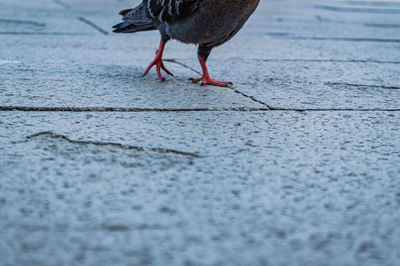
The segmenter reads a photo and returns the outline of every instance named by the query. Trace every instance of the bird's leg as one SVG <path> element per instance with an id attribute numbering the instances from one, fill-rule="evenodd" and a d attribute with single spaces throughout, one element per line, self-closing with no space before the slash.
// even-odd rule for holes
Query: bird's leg
<path id="1" fill-rule="evenodd" d="M 168 74 L 172 76 L 174 75 L 168 70 L 166 68 L 163 63 L 162 58 L 164 50 L 165 45 L 167 41 L 160 40 L 160 44 L 159 48 L 156 52 L 156 56 L 155 58 L 150 64 L 145 71 L 143 75 L 144 77 L 154 65 L 156 68 L 157 74 L 160 80 L 163 81 L 165 80 L 162 75 L 161 73 L 161 69 L 165 71 Z"/>
<path id="2" fill-rule="evenodd" d="M 198 59 L 202 68 L 203 74 L 201 78 L 193 79 L 195 78 L 190 79 L 193 83 L 197 83 L 197 82 L 201 81 L 201 86 L 209 85 L 213 85 L 222 87 L 226 87 L 233 84 L 231 82 L 227 82 L 221 81 L 212 80 L 209 74 L 206 64 L 206 58 L 200 55 L 199 54 Z"/>

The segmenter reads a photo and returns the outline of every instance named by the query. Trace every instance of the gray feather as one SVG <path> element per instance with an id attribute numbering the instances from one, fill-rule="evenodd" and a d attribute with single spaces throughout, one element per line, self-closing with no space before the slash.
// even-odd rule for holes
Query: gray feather
<path id="1" fill-rule="evenodd" d="M 134 8 L 130 11 L 124 14 L 123 18 L 121 19 L 132 24 L 138 25 L 143 24 L 147 24 L 155 22 L 150 18 L 148 16 L 145 8 L 142 2 L 140 5 Z"/>
<path id="2" fill-rule="evenodd" d="M 145 9 L 143 3 L 136 7 L 137 8 L 123 10 L 119 13 L 124 16 L 122 19 L 124 22 L 114 25 L 113 28 L 115 29 L 114 32 L 119 33 L 132 33 L 140 31 L 144 31 L 153 30 L 157 29 L 155 22 L 150 18 L 149 18 Z"/>
<path id="3" fill-rule="evenodd" d="M 148 11 L 149 16 L 154 19 L 161 23 L 165 22 L 170 23 L 183 18 L 195 11 L 203 0 L 144 0 L 143 3 Z"/>

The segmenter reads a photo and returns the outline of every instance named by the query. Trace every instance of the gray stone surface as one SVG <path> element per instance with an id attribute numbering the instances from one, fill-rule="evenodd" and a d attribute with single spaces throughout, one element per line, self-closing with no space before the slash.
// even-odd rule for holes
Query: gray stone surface
<path id="1" fill-rule="evenodd" d="M 135 3 L 127 0 L 64 0 L 9 1 L 0 0 L 0 192 L 0 265 L 389 265 L 398 265 L 400 260 L 400 78 L 400 6 L 398 2 L 364 1 L 263 1 L 255 14 L 236 38 L 212 53 L 209 62 L 212 77 L 234 81 L 233 88 L 200 87 L 186 80 L 199 72 L 195 46 L 170 42 L 166 48 L 167 67 L 176 75 L 165 82 L 158 81 L 154 70 L 145 78 L 139 77 L 153 56 L 159 40 L 156 32 L 122 35 L 110 34 L 110 26 L 119 21 L 116 12 Z"/>

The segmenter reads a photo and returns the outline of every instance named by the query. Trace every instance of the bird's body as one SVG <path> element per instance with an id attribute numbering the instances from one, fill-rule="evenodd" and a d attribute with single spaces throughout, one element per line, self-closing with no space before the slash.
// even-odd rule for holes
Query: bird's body
<path id="1" fill-rule="evenodd" d="M 140 31 L 159 29 L 162 37 L 158 55 L 145 73 L 154 65 L 158 67 L 157 71 L 161 79 L 160 67 L 169 73 L 165 68 L 162 62 L 162 53 L 166 42 L 170 39 L 175 39 L 185 43 L 199 44 L 198 57 L 203 69 L 203 77 L 199 79 L 192 79 L 193 82 L 201 81 L 204 85 L 209 84 L 223 86 L 229 85 L 229 82 L 220 82 L 211 80 L 208 73 L 205 63 L 210 53 L 213 48 L 222 44 L 229 40 L 239 31 L 256 8 L 260 0 L 144 0 L 137 8 L 120 11 L 124 21 L 114 26 L 114 32 L 130 33 Z"/>

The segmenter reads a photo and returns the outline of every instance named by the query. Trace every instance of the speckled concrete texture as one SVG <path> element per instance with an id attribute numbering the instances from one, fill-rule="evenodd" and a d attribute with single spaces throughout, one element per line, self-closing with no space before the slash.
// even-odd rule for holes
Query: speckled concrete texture
<path id="1" fill-rule="evenodd" d="M 113 35 L 109 28 L 119 20 L 117 12 L 136 3 L 128 0 L 60 0 L 10 1 L 0 0 L 0 194 L 0 265 L 300 265 L 372 265 L 397 266 L 400 262 L 400 55 L 400 2 L 367 1 L 287 1 L 265 0 L 238 36 L 212 53 L 208 64 L 213 77 L 235 82 L 232 88 L 201 87 L 187 80 L 200 74 L 195 47 L 170 41 L 166 49 L 167 66 L 175 75 L 160 83 L 153 70 L 145 79 L 140 76 L 154 54 L 159 37 L 156 31 L 132 35 Z"/>

